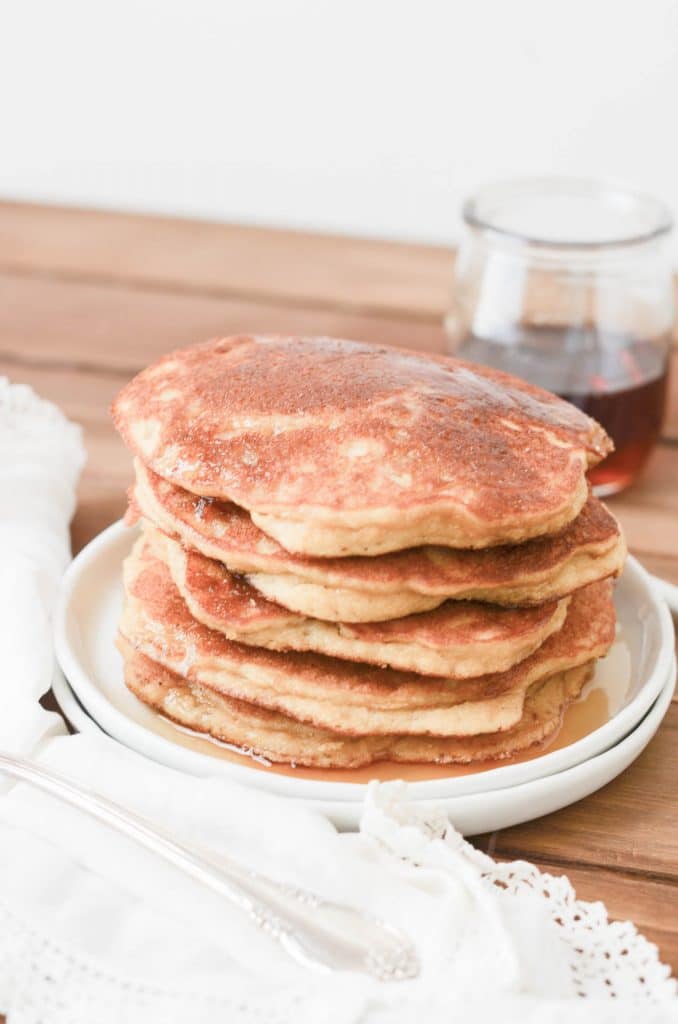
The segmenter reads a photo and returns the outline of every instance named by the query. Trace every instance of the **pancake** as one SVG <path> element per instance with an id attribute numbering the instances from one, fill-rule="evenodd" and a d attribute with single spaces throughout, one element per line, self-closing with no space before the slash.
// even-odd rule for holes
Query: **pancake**
<path id="1" fill-rule="evenodd" d="M 249 511 L 256 525 L 288 550 L 316 556 L 374 555 L 429 543 L 475 549 L 560 531 L 577 516 L 587 499 L 586 471 L 613 448 L 601 426 L 560 398 L 503 373 L 451 358 L 334 339 L 236 335 L 170 354 L 140 373 L 119 394 L 113 405 L 114 421 L 129 448 L 156 473 L 196 495 L 230 501 Z"/>
<path id="2" fill-rule="evenodd" d="M 556 673 L 577 666 L 603 655 L 614 639 L 615 616 L 609 583 L 597 583 L 573 595 L 564 626 L 530 656 L 508 671 L 457 682 L 369 666 L 311 653 L 282 653 L 236 643 L 195 621 L 164 566 L 141 537 L 124 567 L 126 596 L 119 631 L 137 650 L 187 679 L 231 697 L 280 711 L 293 718 L 349 735 L 397 733 L 441 735 L 470 735 L 508 729 L 521 719 L 525 691 L 534 683 Z"/>
<path id="3" fill-rule="evenodd" d="M 254 525 L 249 513 L 235 505 L 197 497 L 163 479 L 135 459 L 136 482 L 130 499 L 132 508 L 164 532 L 178 537 L 185 546 L 224 563 L 232 572 L 241 574 L 264 596 L 299 614 L 330 621 L 349 622 L 375 622 L 430 610 L 449 598 L 479 600 L 514 606 L 527 606 L 561 598 L 581 587 L 621 572 L 627 550 L 616 519 L 591 495 L 579 516 L 558 536 L 533 539 L 522 544 L 478 550 L 465 550 L 431 546 L 377 556 L 323 559 L 289 553 Z"/>
<path id="4" fill-rule="evenodd" d="M 236 746 L 245 754 L 256 754 L 274 762 L 325 768 L 353 768 L 386 759 L 401 762 L 467 763 L 484 760 L 501 760 L 549 739 L 558 731 L 566 706 L 577 698 L 592 672 L 593 662 L 556 674 L 530 688 L 526 697 L 523 716 L 513 728 L 504 732 L 468 737 L 438 737 L 390 736 L 347 737 L 290 718 L 280 713 L 235 699 L 177 675 L 142 654 L 120 636 L 118 644 L 124 659 L 126 685 L 139 699 L 176 723 Z"/>
<path id="5" fill-rule="evenodd" d="M 448 601 L 435 610 L 380 623 L 341 624 L 300 616 L 264 598 L 243 579 L 232 575 L 222 563 L 212 560 L 147 527 L 145 533 L 153 553 L 167 565 L 176 586 L 195 619 L 235 641 L 279 651 L 312 651 L 344 659 L 391 667 L 426 675 L 460 679 L 506 670 L 533 653 L 548 637 L 562 627 L 570 598 L 525 609 L 512 609 L 475 602 Z"/>

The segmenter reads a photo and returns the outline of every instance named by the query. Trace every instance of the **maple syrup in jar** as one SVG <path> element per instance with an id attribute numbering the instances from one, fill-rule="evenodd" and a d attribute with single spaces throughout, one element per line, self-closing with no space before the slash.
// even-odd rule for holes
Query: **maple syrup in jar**
<path id="1" fill-rule="evenodd" d="M 596 493 L 604 496 L 620 491 L 637 477 L 660 435 L 666 397 L 669 343 L 674 317 L 672 272 L 665 245 L 673 223 L 664 205 L 650 198 L 591 181 L 549 178 L 518 181 L 487 187 L 464 205 L 465 230 L 458 254 L 452 307 L 446 321 L 451 350 L 459 357 L 504 370 L 562 396 L 601 423 L 615 443 L 615 451 L 589 474 Z"/>

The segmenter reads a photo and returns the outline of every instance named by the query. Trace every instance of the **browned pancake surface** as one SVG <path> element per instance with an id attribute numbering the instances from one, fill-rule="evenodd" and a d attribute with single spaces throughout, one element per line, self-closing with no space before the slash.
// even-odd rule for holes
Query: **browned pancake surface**
<path id="1" fill-rule="evenodd" d="M 176 585 L 194 617 L 203 624 L 240 642 L 277 650 L 314 651 L 342 658 L 457 679 L 506 670 L 532 653 L 550 635 L 563 626 L 569 599 L 529 608 L 513 609 L 476 602 L 448 601 L 435 610 L 388 621 L 369 624 L 334 623 L 292 614 L 281 606 L 267 600 L 241 578 L 235 576 L 221 563 L 181 546 L 178 542 L 148 527 L 145 532 L 154 553 L 168 566 Z"/>
<path id="2" fill-rule="evenodd" d="M 370 557 L 317 558 L 288 552 L 254 524 L 248 512 L 234 504 L 198 497 L 162 478 L 136 460 L 137 483 L 132 500 L 147 519 L 166 532 L 178 535 L 184 544 L 222 562 L 236 573 L 265 573 L 314 582 L 326 587 L 349 589 L 376 594 L 392 594 L 405 592 L 441 598 L 478 598 L 503 604 L 530 605 L 551 597 L 559 597 L 622 569 L 626 549 L 616 520 L 603 505 L 591 495 L 579 516 L 561 533 L 516 544 L 477 550 L 429 546 Z M 552 581 L 555 592 L 548 590 Z"/>
<path id="3" fill-rule="evenodd" d="M 553 673 L 574 667 L 604 654 L 614 639 L 615 615 L 608 583 L 595 584 L 574 594 L 563 629 L 549 638 L 535 653 L 506 672 L 455 682 L 351 662 L 310 653 L 280 653 L 236 643 L 198 623 L 190 614 L 166 567 L 141 539 L 125 566 L 127 600 L 121 623 L 121 634 L 143 653 L 181 675 L 236 697 L 290 714 L 294 709 L 294 717 L 350 734 L 402 731 L 435 731 L 437 713 L 464 703 L 523 693 L 529 685 Z M 409 722 L 408 728 L 388 728 L 392 720 Z"/>
<path id="4" fill-rule="evenodd" d="M 546 532 L 572 519 L 580 509 L 584 471 L 611 450 L 610 440 L 594 421 L 553 395 L 500 372 L 453 359 L 328 338 L 239 336 L 214 341 L 168 355 L 141 373 L 123 389 L 113 406 L 115 423 L 129 447 L 158 474 L 199 495 L 229 500 L 260 515 L 350 530 L 435 517 L 452 522 L 459 546 L 480 546 Z M 371 534 L 367 543 L 384 546 L 384 536 Z"/>

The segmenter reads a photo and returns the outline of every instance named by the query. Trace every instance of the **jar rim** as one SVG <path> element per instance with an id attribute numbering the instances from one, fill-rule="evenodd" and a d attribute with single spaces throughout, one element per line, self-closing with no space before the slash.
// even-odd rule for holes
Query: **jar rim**
<path id="1" fill-rule="evenodd" d="M 463 221 L 471 228 L 511 244 L 558 250 L 591 252 L 612 250 L 649 242 L 669 234 L 674 226 L 671 210 L 662 201 L 614 182 L 585 178 L 544 176 L 511 179 L 485 185 L 465 201 L 462 208 Z"/>

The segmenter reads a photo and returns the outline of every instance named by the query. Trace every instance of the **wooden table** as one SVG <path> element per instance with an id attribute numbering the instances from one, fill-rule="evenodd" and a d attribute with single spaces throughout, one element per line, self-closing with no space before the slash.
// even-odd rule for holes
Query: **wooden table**
<path id="1" fill-rule="evenodd" d="M 326 334 L 441 351 L 445 345 L 441 322 L 449 294 L 454 254 L 443 248 L 345 239 L 197 222 L 0 203 L 0 372 L 33 386 L 83 425 L 89 455 L 72 530 L 75 550 L 123 513 L 131 460 L 110 425 L 107 407 L 123 382 L 162 352 L 216 335 L 254 331 Z M 653 743 L 630 769 L 600 792 L 570 808 L 537 821 L 477 839 L 496 856 L 528 858 L 556 873 L 567 872 L 582 897 L 605 900 L 613 918 L 630 918 L 659 945 L 663 959 L 678 968 L 678 825 L 675 787 L 678 776 L 678 704 L 674 703 Z M 664 437 L 641 482 L 611 504 L 626 530 L 631 548 L 650 570 L 678 583 L 678 366 L 674 366 L 669 414 Z"/>

